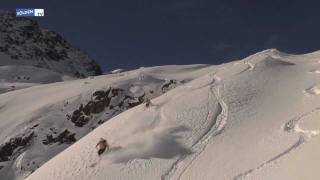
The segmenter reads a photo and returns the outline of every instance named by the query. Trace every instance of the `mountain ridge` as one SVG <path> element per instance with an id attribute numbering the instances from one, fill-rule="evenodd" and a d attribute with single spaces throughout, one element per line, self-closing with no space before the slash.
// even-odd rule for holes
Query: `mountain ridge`
<path id="1" fill-rule="evenodd" d="M 15 14 L 7 11 L 0 11 L 0 18 L 0 65 L 29 65 L 46 69 L 63 74 L 78 78 L 90 76 L 101 75 L 102 71 L 97 63 L 86 54 L 87 53 L 82 52 L 77 48 L 72 47 L 62 36 L 57 33 L 41 28 L 36 21 L 28 18 L 20 17 L 15 17 Z"/>

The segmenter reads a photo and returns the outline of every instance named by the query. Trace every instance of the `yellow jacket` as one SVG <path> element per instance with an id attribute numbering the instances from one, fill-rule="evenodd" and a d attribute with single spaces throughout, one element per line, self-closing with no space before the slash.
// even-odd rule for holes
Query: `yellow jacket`
<path id="1" fill-rule="evenodd" d="M 109 148 L 109 145 L 107 141 L 105 139 L 101 138 L 101 140 L 97 143 L 96 147 L 100 150 L 104 151 L 107 150 L 108 152 Z"/>

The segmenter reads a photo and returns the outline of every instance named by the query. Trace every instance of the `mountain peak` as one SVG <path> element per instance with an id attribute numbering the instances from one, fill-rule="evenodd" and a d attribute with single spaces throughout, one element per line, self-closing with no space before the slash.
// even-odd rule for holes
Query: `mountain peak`
<path id="1" fill-rule="evenodd" d="M 90 58 L 87 54 L 81 51 L 77 48 L 72 47 L 62 36 L 54 32 L 40 27 L 36 21 L 28 18 L 20 17 L 15 17 L 15 13 L 4 11 L 0 11 L 0 65 L 29 65 L 46 69 L 63 74 L 75 77 L 83 77 L 103 74 L 100 68 L 94 60 Z"/>

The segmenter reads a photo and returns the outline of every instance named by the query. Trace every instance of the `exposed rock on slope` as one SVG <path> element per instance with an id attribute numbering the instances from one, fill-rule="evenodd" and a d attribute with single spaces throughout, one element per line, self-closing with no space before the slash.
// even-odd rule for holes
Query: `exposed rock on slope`
<path id="1" fill-rule="evenodd" d="M 13 154 L 14 153 L 18 153 L 17 151 L 21 150 L 27 146 L 30 142 L 32 138 L 35 135 L 32 133 L 28 134 L 30 135 L 23 136 L 19 136 L 15 138 L 10 139 L 9 141 L 0 146 L 0 162 L 7 161 L 8 161 Z"/>
<path id="2" fill-rule="evenodd" d="M 88 123 L 91 119 L 92 114 L 97 114 L 102 112 L 107 108 L 110 114 L 117 114 L 128 109 L 140 104 L 144 102 L 144 99 L 145 93 L 142 95 L 137 97 L 128 95 L 126 94 L 124 89 L 114 88 L 110 87 L 106 90 L 99 90 L 94 92 L 92 100 L 91 100 L 84 105 L 82 103 L 79 108 L 73 112 L 71 116 L 66 116 L 73 122 L 75 126 L 81 127 Z"/>

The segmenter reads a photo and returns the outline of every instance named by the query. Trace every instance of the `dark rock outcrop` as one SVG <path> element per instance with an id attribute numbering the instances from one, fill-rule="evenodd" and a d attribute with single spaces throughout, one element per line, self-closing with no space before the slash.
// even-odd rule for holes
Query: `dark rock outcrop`
<path id="1" fill-rule="evenodd" d="M 71 133 L 68 129 L 66 129 L 55 137 L 52 136 L 54 135 L 47 135 L 46 139 L 41 142 L 45 145 L 49 145 L 51 144 L 58 143 L 59 145 L 62 144 L 71 144 L 75 142 L 76 142 L 75 133 Z"/>
<path id="2" fill-rule="evenodd" d="M 71 121 L 75 126 L 82 127 L 88 123 L 91 119 L 91 115 L 93 114 L 97 114 L 102 112 L 106 109 L 113 110 L 113 114 L 129 109 L 138 105 L 144 102 L 144 95 L 137 97 L 125 94 L 123 89 L 110 87 L 109 89 L 105 90 L 99 90 L 94 92 L 91 100 L 84 105 L 82 104 L 71 114 L 73 115 L 67 115 L 67 119 Z M 115 102 L 116 100 L 114 99 L 118 99 L 117 104 L 111 104 L 111 102 Z M 101 124 L 102 120 L 100 120 Z"/>
<path id="3" fill-rule="evenodd" d="M 23 136 L 19 137 L 12 138 L 7 142 L 1 145 L 0 148 L 0 162 L 7 161 L 15 154 L 13 153 L 17 153 L 28 146 L 34 136 L 34 134 L 33 132 L 28 135 Z"/>
<path id="4" fill-rule="evenodd" d="M 169 81 L 164 84 L 163 84 L 161 89 L 163 94 L 164 93 L 165 93 L 170 90 L 176 87 L 178 83 L 178 81 L 176 80 L 169 80 Z"/>

